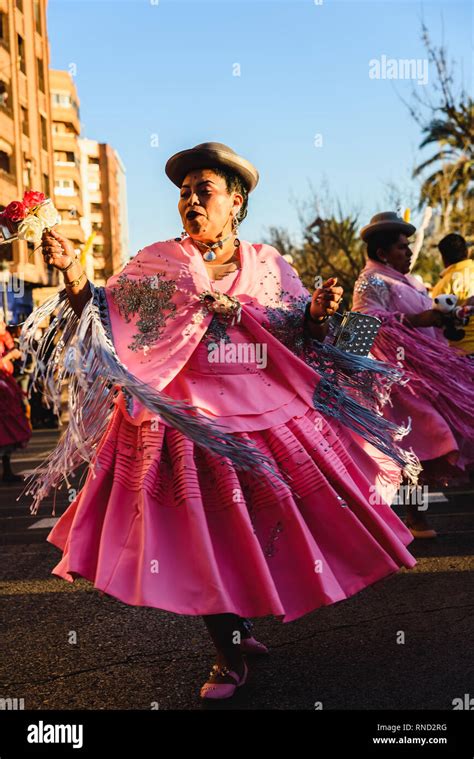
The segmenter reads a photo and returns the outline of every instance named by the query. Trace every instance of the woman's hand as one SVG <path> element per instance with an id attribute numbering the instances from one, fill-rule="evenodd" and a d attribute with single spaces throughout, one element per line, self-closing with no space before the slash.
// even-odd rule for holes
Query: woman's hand
<path id="1" fill-rule="evenodd" d="M 321 288 L 316 289 L 313 294 L 310 309 L 310 316 L 316 320 L 321 319 L 326 316 L 331 316 L 336 313 L 343 295 L 343 288 L 337 285 L 337 278 L 333 277 L 325 281 Z"/>
<path id="2" fill-rule="evenodd" d="M 66 268 L 76 257 L 73 245 L 71 241 L 57 233 L 54 229 L 43 231 L 42 240 L 42 252 L 45 262 L 60 270 Z"/>
<path id="3" fill-rule="evenodd" d="M 438 310 L 430 309 L 417 314 L 407 315 L 404 317 L 412 326 L 424 328 L 429 327 L 441 327 L 444 325 L 445 321 L 444 315 Z"/>

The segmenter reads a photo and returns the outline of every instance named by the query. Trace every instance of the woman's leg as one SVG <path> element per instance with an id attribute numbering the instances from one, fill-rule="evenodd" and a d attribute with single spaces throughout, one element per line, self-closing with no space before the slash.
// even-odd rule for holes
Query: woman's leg
<path id="1" fill-rule="evenodd" d="M 217 663 L 220 667 L 224 666 L 236 672 L 240 677 L 243 673 L 244 669 L 244 659 L 239 647 L 241 638 L 247 636 L 248 632 L 242 620 L 238 615 L 227 613 L 228 614 L 207 615 L 203 615 L 203 619 L 216 648 L 217 654 Z M 209 680 L 211 682 L 227 682 L 231 683 L 235 682 L 231 677 L 214 674 Z"/>
<path id="2" fill-rule="evenodd" d="M 6 453 L 2 455 L 3 477 L 3 481 L 8 482 L 19 482 L 24 479 L 20 475 L 14 474 L 11 466 L 10 453 Z"/>

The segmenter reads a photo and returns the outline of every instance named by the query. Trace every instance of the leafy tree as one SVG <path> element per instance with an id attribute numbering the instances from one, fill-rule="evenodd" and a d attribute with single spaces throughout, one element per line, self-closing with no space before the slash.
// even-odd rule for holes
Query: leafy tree
<path id="1" fill-rule="evenodd" d="M 413 93 L 413 103 L 409 107 L 410 112 L 421 128 L 423 136 L 419 149 L 434 145 L 436 149 L 429 158 L 419 163 L 414 169 L 413 176 L 422 179 L 419 202 L 420 208 L 427 204 L 440 211 L 440 233 L 445 234 L 454 228 L 467 237 L 474 234 L 474 222 L 472 214 L 474 199 L 474 102 L 462 88 L 456 95 L 453 75 L 444 46 L 435 46 L 430 39 L 427 27 L 422 25 L 422 38 L 428 54 L 429 61 L 437 74 L 433 87 L 437 99 L 427 94 Z"/>

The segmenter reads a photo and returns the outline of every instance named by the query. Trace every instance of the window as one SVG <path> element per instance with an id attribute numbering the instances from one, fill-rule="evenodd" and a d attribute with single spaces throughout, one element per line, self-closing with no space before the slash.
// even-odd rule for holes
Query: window
<path id="1" fill-rule="evenodd" d="M 40 34 L 42 34 L 41 9 L 39 0 L 34 0 L 34 11 L 35 25 L 36 31 Z"/>
<path id="2" fill-rule="evenodd" d="M 10 173 L 10 157 L 5 151 L 1 150 L 0 151 L 0 169 L 8 173 Z"/>
<path id="3" fill-rule="evenodd" d="M 43 173 L 43 190 L 47 197 L 50 197 L 50 186 L 49 175 L 45 173 Z"/>
<path id="4" fill-rule="evenodd" d="M 16 0 L 16 5 L 18 9 L 22 12 L 23 12 L 23 0 Z"/>
<path id="5" fill-rule="evenodd" d="M 64 178 L 55 180 L 55 192 L 57 195 L 73 197 L 79 194 L 79 188 L 76 182 L 71 179 Z"/>
<path id="6" fill-rule="evenodd" d="M 102 232 L 103 227 L 101 221 L 93 221 L 92 224 L 92 230 L 98 232 Z"/>
<path id="7" fill-rule="evenodd" d="M 31 189 L 32 177 L 32 162 L 30 158 L 23 152 L 23 179 L 24 185 L 26 189 Z"/>
<path id="8" fill-rule="evenodd" d="M 17 34 L 18 54 L 20 65 L 20 70 L 26 75 L 26 62 L 24 48 L 24 41 L 21 35 Z"/>
<path id="9" fill-rule="evenodd" d="M 75 155 L 73 151 L 54 151 L 54 158 L 57 163 L 75 163 L 76 161 Z"/>
<path id="10" fill-rule="evenodd" d="M 7 42 L 8 38 L 8 17 L 4 12 L 0 12 L 0 41 Z"/>
<path id="11" fill-rule="evenodd" d="M 21 111 L 20 109 L 21 117 L 21 121 L 22 133 L 26 135 L 27 136 L 29 136 L 29 127 L 28 114 L 28 110 L 25 106 L 21 106 Z"/>
<path id="12" fill-rule="evenodd" d="M 43 59 L 41 58 L 37 58 L 38 80 L 38 82 L 39 90 L 44 93 L 45 91 L 44 68 L 43 63 Z"/>
<path id="13" fill-rule="evenodd" d="M 93 203 L 95 202 L 91 203 L 91 212 L 95 213 L 99 213 L 102 212 L 102 205 L 99 203 Z"/>
<path id="14" fill-rule="evenodd" d="M 47 150 L 48 149 L 47 128 L 47 123 L 46 119 L 42 114 L 40 117 L 41 121 L 41 125 L 42 145 L 43 149 Z"/>
<path id="15" fill-rule="evenodd" d="M 90 165 L 99 165 L 100 162 L 98 157 L 93 156 L 89 156 L 88 159 L 89 166 Z"/>
<path id="16" fill-rule="evenodd" d="M 69 129 L 67 124 L 66 123 L 57 121 L 52 123 L 52 132 L 55 134 L 59 134 L 74 133 L 74 129 Z"/>
<path id="17" fill-rule="evenodd" d="M 53 104 L 59 107 L 71 107 L 71 98 L 69 94 L 65 93 L 57 92 L 53 92 L 52 97 Z"/>
<path id="18" fill-rule="evenodd" d="M 73 186 L 73 180 L 69 179 L 59 179 L 55 181 L 55 188 L 59 189 L 64 188 L 72 188 Z"/>
<path id="19" fill-rule="evenodd" d="M 8 102 L 9 94 L 7 85 L 4 81 L 0 80 L 0 106 L 6 107 L 8 106 Z"/>
<path id="20" fill-rule="evenodd" d="M 76 102 L 72 97 L 70 93 L 66 92 L 57 91 L 52 93 L 52 100 L 53 106 L 64 108 L 73 108 L 76 112 L 76 113 L 79 118 L 79 108 Z"/>
<path id="21" fill-rule="evenodd" d="M 68 92 L 59 92 L 57 91 L 52 93 L 51 100 L 52 104 L 58 108 L 73 108 L 76 112 L 78 119 L 79 117 L 79 107 L 76 102 Z"/>

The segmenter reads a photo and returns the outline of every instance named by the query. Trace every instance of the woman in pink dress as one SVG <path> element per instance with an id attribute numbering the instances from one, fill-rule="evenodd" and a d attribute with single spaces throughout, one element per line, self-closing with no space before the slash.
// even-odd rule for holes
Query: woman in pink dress
<path id="1" fill-rule="evenodd" d="M 353 310 L 379 317 L 382 322 L 371 353 L 378 359 L 400 365 L 409 383 L 392 388 L 391 403 L 384 407 L 385 416 L 400 424 L 411 418 L 411 431 L 404 439 L 404 445 L 413 449 L 424 468 L 422 476 L 425 482 L 447 484 L 452 478 L 467 477 L 474 464 L 474 365 L 462 354 L 450 346 L 442 331 L 445 319 L 440 311 L 433 309 L 433 303 L 424 286 L 414 277 L 409 274 L 412 255 L 408 239 L 415 231 L 415 227 L 407 223 L 393 212 L 383 212 L 374 216 L 369 224 L 362 229 L 361 235 L 367 246 L 368 260 L 354 287 Z M 407 524 L 415 537 L 426 538 L 435 537 L 436 533 L 416 504 L 407 504 Z"/>
<path id="2" fill-rule="evenodd" d="M 2 457 L 3 472 L 2 477 L 3 482 L 10 483 L 21 482 L 23 478 L 19 475 L 14 473 L 11 466 L 11 452 L 26 447 L 31 437 L 32 432 L 27 417 L 23 400 L 24 394 L 14 377 L 14 370 L 13 361 L 21 357 L 21 352 L 15 348 L 14 340 L 8 331 L 5 320 L 0 317 L 0 453 Z"/>
<path id="3" fill-rule="evenodd" d="M 273 247 L 238 239 L 238 224 L 246 215 L 248 195 L 259 181 L 254 165 L 221 143 L 205 143 L 172 156 L 165 167 L 168 177 L 180 188 L 179 211 L 184 227 L 182 237 L 148 245 L 100 289 L 87 280 L 69 242 L 53 231 L 43 236 L 44 259 L 64 272 L 65 289 L 28 318 L 21 337 L 29 351 L 36 324 L 56 310 L 59 314 L 44 337 L 45 345 L 56 339 L 55 353 L 41 371 L 52 403 L 59 403 L 61 381 L 68 378 L 71 421 L 58 447 L 31 478 L 35 512 L 42 498 L 63 481 L 84 460 L 91 464 L 85 484 L 47 537 L 64 554 L 52 573 L 70 582 L 79 575 L 92 581 L 95 587 L 127 603 L 203 617 L 217 650 L 217 660 L 200 694 L 204 698 L 228 698 L 246 681 L 246 654 L 267 654 L 267 648 L 253 637 L 249 617 L 273 615 L 288 623 L 321 606 L 345 599 L 403 566 L 412 567 L 416 562 L 406 547 L 413 538 L 386 501 L 373 498 L 377 478 L 399 482 L 401 468 L 416 475 L 417 461 L 394 442 L 401 429 L 381 417 L 377 405 L 378 380 L 395 381 L 399 373 L 364 357 L 351 356 L 323 343 L 327 318 L 337 310 L 342 291 L 332 279 L 311 296 L 292 268 Z"/>

